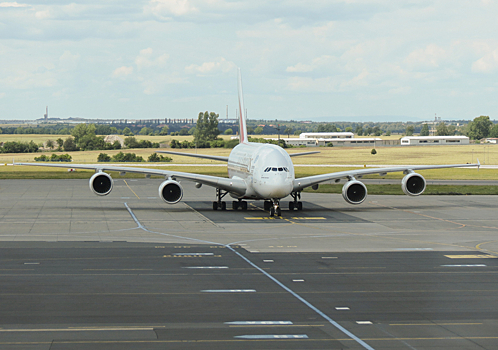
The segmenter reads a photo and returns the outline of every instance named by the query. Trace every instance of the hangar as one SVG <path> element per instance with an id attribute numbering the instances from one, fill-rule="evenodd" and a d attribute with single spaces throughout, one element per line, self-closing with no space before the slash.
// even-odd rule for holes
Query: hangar
<path id="1" fill-rule="evenodd" d="M 401 145 L 466 145 L 470 144 L 469 137 L 465 136 L 406 136 L 401 139 Z"/>

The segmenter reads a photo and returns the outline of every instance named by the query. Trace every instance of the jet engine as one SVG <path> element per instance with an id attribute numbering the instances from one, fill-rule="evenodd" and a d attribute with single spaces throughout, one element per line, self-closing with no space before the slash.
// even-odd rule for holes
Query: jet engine
<path id="1" fill-rule="evenodd" d="M 360 204 L 366 199 L 367 195 L 367 189 L 365 185 L 361 182 L 356 180 L 352 180 L 345 183 L 342 189 L 342 196 L 348 203 L 353 204 Z"/>
<path id="2" fill-rule="evenodd" d="M 411 196 L 417 196 L 421 194 L 425 191 L 426 186 L 426 182 L 423 176 L 419 174 L 415 173 L 408 173 L 402 180 L 402 189 L 405 194 Z"/>
<path id="3" fill-rule="evenodd" d="M 171 180 L 166 180 L 160 185 L 159 190 L 159 195 L 166 203 L 171 204 L 176 204 L 182 199 L 183 195 L 183 190 L 181 186 L 177 181 Z"/>
<path id="4" fill-rule="evenodd" d="M 90 189 L 97 195 L 103 196 L 108 195 L 111 191 L 113 187 L 113 181 L 110 175 L 104 172 L 97 172 L 90 178 L 89 183 Z"/>

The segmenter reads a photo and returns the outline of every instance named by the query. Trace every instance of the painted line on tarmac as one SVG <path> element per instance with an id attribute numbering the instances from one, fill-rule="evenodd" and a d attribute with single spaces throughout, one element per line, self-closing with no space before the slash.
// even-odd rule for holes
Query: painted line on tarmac
<path id="1" fill-rule="evenodd" d="M 139 199 L 141 198 L 133 191 L 133 190 L 128 184 L 126 180 L 123 180 L 126 185 L 135 196 Z M 134 180 L 129 180 L 132 181 Z"/>
<path id="2" fill-rule="evenodd" d="M 228 245 L 191 238 L 151 231 L 144 227 L 136 217 L 133 212 L 125 202 L 124 204 L 126 208 L 140 229 L 150 233 L 179 238 L 194 241 L 218 245 L 222 245 L 229 249 L 253 267 L 262 273 L 278 285 L 283 289 L 291 294 L 304 304 L 326 320 L 337 329 L 368 350 L 375 350 L 374 348 L 335 321 L 323 312 L 302 297 L 282 283 L 266 271 L 255 264 L 243 255 L 237 251 L 230 245 Z"/>
<path id="3" fill-rule="evenodd" d="M 292 290 L 286 286 L 266 271 L 255 264 L 250 260 L 240 253 L 234 249 L 229 245 L 225 246 L 228 248 L 245 261 L 270 279 L 282 288 L 291 294 L 300 301 L 318 314 L 339 330 L 368 350 L 374 350 L 374 348 L 335 321 L 323 312 L 302 297 Z"/>

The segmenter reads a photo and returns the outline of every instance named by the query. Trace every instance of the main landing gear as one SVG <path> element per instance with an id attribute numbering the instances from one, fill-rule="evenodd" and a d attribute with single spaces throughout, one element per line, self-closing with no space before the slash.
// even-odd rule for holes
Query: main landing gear
<path id="1" fill-rule="evenodd" d="M 224 211 L 225 209 L 226 211 L 226 202 L 223 202 L 222 199 L 229 193 L 226 191 L 222 191 L 222 190 L 217 188 L 216 191 L 217 201 L 213 201 L 213 210 L 217 210 L 219 209 Z"/>
<path id="2" fill-rule="evenodd" d="M 296 209 L 296 210 L 301 211 L 303 208 L 302 202 L 297 200 L 301 198 L 300 192 L 293 192 L 292 191 L 291 196 L 294 200 L 295 201 L 289 202 L 289 210 L 292 211 Z"/>
<path id="3" fill-rule="evenodd" d="M 216 189 L 216 191 L 217 201 L 213 201 L 213 210 L 217 210 L 219 209 L 223 211 L 227 210 L 226 209 L 226 202 L 222 201 L 222 200 L 228 193 L 227 191 L 223 191 L 220 189 Z M 247 210 L 248 205 L 246 201 L 243 201 L 239 199 L 238 201 L 233 201 L 232 204 L 232 209 L 234 210 L 238 210 L 239 208 L 244 211 Z"/>

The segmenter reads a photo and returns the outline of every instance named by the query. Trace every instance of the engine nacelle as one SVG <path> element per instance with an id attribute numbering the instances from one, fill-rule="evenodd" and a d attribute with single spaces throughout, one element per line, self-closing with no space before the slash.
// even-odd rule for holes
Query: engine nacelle
<path id="1" fill-rule="evenodd" d="M 177 181 L 171 180 L 166 180 L 160 185 L 159 190 L 159 195 L 166 203 L 171 204 L 176 204 L 182 199 L 183 195 L 183 190 L 181 186 Z"/>
<path id="2" fill-rule="evenodd" d="M 113 181 L 110 175 L 104 172 L 97 172 L 90 178 L 89 183 L 90 189 L 97 195 L 103 196 L 108 195 L 112 191 L 113 185 Z"/>
<path id="3" fill-rule="evenodd" d="M 361 182 L 356 180 L 352 180 L 345 183 L 342 189 L 342 196 L 348 203 L 353 204 L 360 204 L 366 199 L 367 195 L 367 189 L 365 185 Z"/>
<path id="4" fill-rule="evenodd" d="M 407 175 L 402 179 L 402 189 L 405 194 L 411 196 L 417 196 L 421 194 L 425 191 L 426 186 L 426 182 L 423 176 L 419 174 L 415 173 L 411 173 Z"/>

